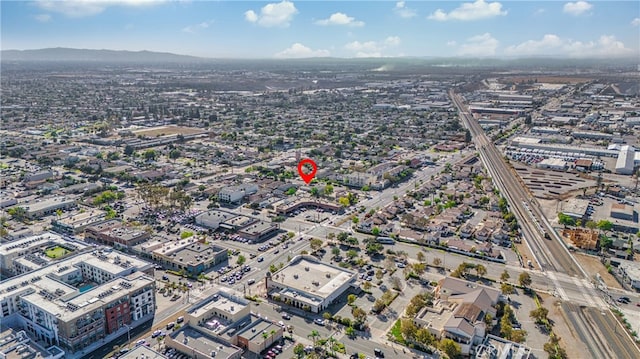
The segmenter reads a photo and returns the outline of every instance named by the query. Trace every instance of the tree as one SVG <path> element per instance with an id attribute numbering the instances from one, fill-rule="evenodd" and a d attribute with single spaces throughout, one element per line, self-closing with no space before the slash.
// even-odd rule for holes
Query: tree
<path id="1" fill-rule="evenodd" d="M 368 291 L 370 290 L 372 286 L 370 282 L 368 281 L 364 281 L 362 285 L 362 287 L 364 291 Z"/>
<path id="2" fill-rule="evenodd" d="M 610 231 L 612 228 L 613 227 L 613 223 L 611 221 L 605 220 L 599 220 L 597 224 L 597 228 L 603 231 Z"/>
<path id="3" fill-rule="evenodd" d="M 551 335 L 549 342 L 545 343 L 543 347 L 544 351 L 549 354 L 549 359 L 564 359 L 568 358 L 566 351 L 558 344 L 561 338 L 556 335 Z"/>
<path id="4" fill-rule="evenodd" d="M 317 340 L 320 336 L 319 332 L 316 330 L 312 330 L 310 334 L 306 337 L 312 338 L 310 339 L 313 341 L 313 345 L 315 348 Z"/>
<path id="5" fill-rule="evenodd" d="M 338 200 L 339 204 L 344 207 L 348 207 L 350 204 L 348 197 L 340 197 Z"/>
<path id="6" fill-rule="evenodd" d="M 324 242 L 320 239 L 314 238 L 310 241 L 311 250 L 316 251 L 322 247 L 323 243 Z"/>
<path id="7" fill-rule="evenodd" d="M 331 313 L 327 312 L 324 312 L 323 315 L 323 319 L 327 321 L 331 320 L 332 317 Z"/>
<path id="8" fill-rule="evenodd" d="M 346 254 L 349 259 L 352 259 L 357 257 L 358 255 L 357 251 L 353 249 L 349 249 Z"/>
<path id="9" fill-rule="evenodd" d="M 348 305 L 352 305 L 355 301 L 357 298 L 358 297 L 354 294 L 349 294 L 347 297 Z"/>
<path id="10" fill-rule="evenodd" d="M 518 279 L 521 286 L 525 287 L 529 287 L 531 285 L 532 281 L 532 280 L 528 272 L 523 272 L 519 275 L 519 279 Z"/>
<path id="11" fill-rule="evenodd" d="M 345 329 L 345 334 L 350 338 L 354 338 L 356 334 L 356 332 L 354 328 L 350 326 Z"/>
<path id="12" fill-rule="evenodd" d="M 415 273 L 415 274 L 420 275 L 424 274 L 424 273 L 426 270 L 426 264 L 424 263 L 413 263 L 411 267 Z"/>
<path id="13" fill-rule="evenodd" d="M 333 193 L 334 189 L 334 188 L 331 184 L 327 184 L 324 189 L 324 193 L 325 195 L 329 195 Z"/>
<path id="14" fill-rule="evenodd" d="M 459 358 L 461 355 L 461 348 L 458 343 L 457 343 L 451 339 L 445 338 L 440 341 L 440 342 L 438 346 L 441 351 L 442 351 L 451 359 Z"/>
<path id="15" fill-rule="evenodd" d="M 132 156 L 135 152 L 135 151 L 134 147 L 130 145 L 126 145 L 123 151 L 124 155 L 128 156 Z"/>
<path id="16" fill-rule="evenodd" d="M 478 277 L 482 278 L 487 272 L 487 270 L 485 266 L 481 264 L 477 264 L 479 265 L 476 265 L 475 269 Z"/>
<path id="17" fill-rule="evenodd" d="M 299 359 L 302 358 L 305 353 L 304 349 L 305 349 L 303 344 L 299 343 L 298 343 L 294 346 L 293 351 L 294 353 Z"/>
<path id="18" fill-rule="evenodd" d="M 243 265 L 246 261 L 246 257 L 243 255 L 239 255 L 237 259 L 237 264 L 239 265 Z"/>
<path id="19" fill-rule="evenodd" d="M 416 340 L 416 336 L 418 329 L 413 320 L 409 318 L 404 318 L 406 319 L 401 319 L 401 325 L 400 327 L 401 333 L 404 339 L 408 341 L 412 341 Z"/>
<path id="20" fill-rule="evenodd" d="M 320 195 L 320 192 L 318 188 L 317 187 L 313 187 L 310 192 L 312 196 L 317 197 L 321 196 Z"/>
<path id="21" fill-rule="evenodd" d="M 177 159 L 181 156 L 181 152 L 177 149 L 172 149 L 169 153 L 168 157 L 173 160 Z"/>
<path id="22" fill-rule="evenodd" d="M 540 308 L 535 309 L 530 312 L 530 317 L 536 320 L 534 321 L 538 324 L 543 324 L 546 320 L 549 312 L 547 308 L 542 307 L 538 307 Z"/>
<path id="23" fill-rule="evenodd" d="M 393 276 L 390 278 L 390 282 L 393 288 L 399 291 L 402 290 L 402 282 L 399 277 Z"/>
<path id="24" fill-rule="evenodd" d="M 19 221 L 24 221 L 27 216 L 27 211 L 24 207 L 18 206 L 16 207 L 8 208 L 7 213 L 10 215 L 15 219 Z"/>
<path id="25" fill-rule="evenodd" d="M 143 154 L 143 158 L 148 161 L 151 161 L 156 159 L 157 158 L 157 154 L 155 150 L 151 149 L 147 149 Z"/>
<path id="26" fill-rule="evenodd" d="M 377 237 L 380 233 L 380 229 L 376 226 L 377 227 L 373 227 L 372 232 L 373 235 Z"/>
<path id="27" fill-rule="evenodd" d="M 376 255 L 382 252 L 384 248 L 382 244 L 375 242 L 369 242 L 367 245 L 366 250 L 367 254 L 369 254 L 371 256 Z"/>
<path id="28" fill-rule="evenodd" d="M 506 295 L 511 294 L 514 292 L 514 288 L 511 284 L 507 283 L 502 283 L 501 285 L 501 289 L 502 293 Z"/>
<path id="29" fill-rule="evenodd" d="M 366 322 L 367 316 L 366 312 L 362 309 L 357 306 L 353 306 L 352 310 L 352 314 L 356 323 L 362 324 Z"/>
<path id="30" fill-rule="evenodd" d="M 440 267 L 442 263 L 442 260 L 440 258 L 436 257 L 437 258 L 434 258 L 432 262 L 435 267 Z"/>
<path id="31" fill-rule="evenodd" d="M 424 328 L 419 328 L 416 332 L 415 337 L 415 341 L 419 343 L 424 346 L 428 346 L 433 344 L 435 340 L 434 336 L 432 335 L 428 329 Z"/>
<path id="32" fill-rule="evenodd" d="M 339 248 L 337 247 L 333 247 L 332 249 L 332 253 L 334 257 L 335 257 L 339 256 L 341 252 Z"/>
<path id="33" fill-rule="evenodd" d="M 510 275 L 506 269 L 502 272 L 500 279 L 503 282 L 507 282 L 510 277 Z"/>
<path id="34" fill-rule="evenodd" d="M 347 232 L 340 232 L 337 236 L 337 240 L 342 243 L 343 242 L 345 242 L 349 236 Z"/>
<path id="35" fill-rule="evenodd" d="M 420 262 L 424 262 L 425 260 L 425 256 L 423 252 L 421 251 L 417 253 L 417 260 Z"/>
<path id="36" fill-rule="evenodd" d="M 575 226 L 575 219 L 572 217 L 561 212 L 559 213 L 558 214 L 558 220 L 559 224 L 561 224 L 565 226 Z"/>

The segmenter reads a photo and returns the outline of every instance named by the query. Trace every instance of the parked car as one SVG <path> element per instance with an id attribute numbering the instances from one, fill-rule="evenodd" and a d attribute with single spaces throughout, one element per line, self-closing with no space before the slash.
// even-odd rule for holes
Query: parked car
<path id="1" fill-rule="evenodd" d="M 323 326 L 325 325 L 324 319 L 318 318 L 317 317 L 314 321 L 314 323 L 318 325 Z"/>

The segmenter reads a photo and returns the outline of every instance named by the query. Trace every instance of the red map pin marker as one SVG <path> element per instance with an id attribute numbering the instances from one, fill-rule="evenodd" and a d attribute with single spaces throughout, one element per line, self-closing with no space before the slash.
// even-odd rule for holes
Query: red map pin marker
<path id="1" fill-rule="evenodd" d="M 317 167 L 316 163 L 312 160 L 307 158 L 300 161 L 298 165 L 298 171 L 301 178 L 308 184 L 312 181 L 315 176 L 317 171 Z M 311 165 L 312 169 L 311 173 L 306 173 L 302 170 L 305 164 L 307 164 Z"/>

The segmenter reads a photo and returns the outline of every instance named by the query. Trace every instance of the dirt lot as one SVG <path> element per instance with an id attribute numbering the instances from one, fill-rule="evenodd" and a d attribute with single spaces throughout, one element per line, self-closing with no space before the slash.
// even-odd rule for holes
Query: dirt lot
<path id="1" fill-rule="evenodd" d="M 511 77 L 506 79 L 515 82 L 519 82 L 532 80 L 536 80 L 540 83 L 563 84 L 574 84 L 587 82 L 593 80 L 589 78 L 574 77 L 552 76 L 521 76 L 519 77 Z"/>
<path id="2" fill-rule="evenodd" d="M 159 127 L 134 131 L 135 136 L 139 135 L 151 137 L 179 134 L 186 135 L 204 132 L 204 130 L 202 129 L 186 127 L 174 126 L 163 126 Z"/>
<path id="3" fill-rule="evenodd" d="M 598 258 L 592 256 L 576 253 L 574 256 L 580 264 L 589 275 L 595 275 L 595 273 L 599 273 L 607 286 L 610 288 L 624 289 L 621 286 L 612 275 L 608 273 L 605 267 Z"/>
<path id="4" fill-rule="evenodd" d="M 553 332 L 561 338 L 560 344 L 566 350 L 569 358 L 581 358 L 580 353 L 584 352 L 586 345 L 582 342 L 578 336 L 569 326 L 561 312 L 560 301 L 554 297 L 543 293 L 539 293 L 539 297 L 543 300 L 543 306 L 549 310 L 548 318 L 553 322 Z"/>

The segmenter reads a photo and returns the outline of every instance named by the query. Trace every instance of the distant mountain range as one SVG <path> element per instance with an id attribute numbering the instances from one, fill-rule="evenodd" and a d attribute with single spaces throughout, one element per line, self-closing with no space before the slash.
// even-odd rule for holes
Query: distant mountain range
<path id="1" fill-rule="evenodd" d="M 207 59 L 190 56 L 162 52 L 142 51 L 106 50 L 82 49 L 64 48 L 47 48 L 43 49 L 23 50 L 4 50 L 0 51 L 0 59 L 3 61 L 56 61 L 105 62 L 199 62 Z"/>
<path id="2" fill-rule="evenodd" d="M 142 51 L 107 50 L 63 48 L 52 48 L 25 50 L 0 50 L 0 60 L 4 62 L 73 62 L 96 63 L 150 63 L 215 64 L 252 65 L 286 67 L 293 64 L 304 66 L 340 67 L 344 70 L 354 66 L 369 66 L 375 71 L 397 71 L 403 69 L 430 67 L 509 68 L 572 68 L 584 66 L 606 67 L 629 66 L 637 67 L 639 62 L 637 58 L 612 59 L 596 58 L 577 59 L 549 57 L 511 58 L 474 58 L 452 57 L 404 57 L 382 58 L 317 58 L 295 59 L 219 59 L 199 57 L 162 52 Z"/>

